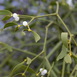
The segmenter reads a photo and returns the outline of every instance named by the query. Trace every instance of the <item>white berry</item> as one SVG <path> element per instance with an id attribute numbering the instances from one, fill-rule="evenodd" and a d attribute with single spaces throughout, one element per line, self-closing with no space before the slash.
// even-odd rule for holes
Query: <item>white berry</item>
<path id="1" fill-rule="evenodd" d="M 15 17 L 15 21 L 19 21 L 19 17 Z"/>
<path id="2" fill-rule="evenodd" d="M 46 74 L 47 72 L 47 70 L 43 68 L 40 68 L 40 72 L 42 76 Z"/>
<path id="3" fill-rule="evenodd" d="M 15 18 L 19 16 L 18 15 L 17 13 L 13 13 L 13 15 L 11 15 Z"/>
<path id="4" fill-rule="evenodd" d="M 43 69 L 44 68 L 40 68 L 40 73 Z"/>
<path id="5" fill-rule="evenodd" d="M 43 73 L 46 74 L 47 72 L 46 68 L 45 70 L 44 68 Z"/>
<path id="6" fill-rule="evenodd" d="M 27 26 L 28 24 L 25 20 L 23 23 L 24 26 Z"/>

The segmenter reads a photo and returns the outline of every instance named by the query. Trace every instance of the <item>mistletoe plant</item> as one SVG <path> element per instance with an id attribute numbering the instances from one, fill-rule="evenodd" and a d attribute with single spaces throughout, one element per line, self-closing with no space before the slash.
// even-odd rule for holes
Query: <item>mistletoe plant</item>
<path id="1" fill-rule="evenodd" d="M 0 51 L 7 50 L 8 50 L 10 54 L 9 54 L 8 58 L 6 58 L 0 65 L 1 70 L 4 65 L 14 53 L 14 51 L 19 51 L 23 53 L 25 53 L 34 57 L 31 58 L 30 56 L 26 56 L 26 58 L 19 63 L 14 66 L 8 74 L 9 75 L 3 77 L 7 77 L 29 77 L 27 76 L 32 77 L 46 77 L 44 76 L 49 77 L 77 77 L 77 56 L 73 50 L 73 49 L 72 45 L 77 46 L 77 43 L 74 37 L 74 35 L 70 30 L 66 24 L 64 22 L 59 13 L 60 9 L 59 11 L 59 5 L 67 6 L 65 2 L 65 4 L 63 3 L 62 3 L 57 2 L 53 4 L 56 4 L 56 9 L 55 13 L 48 14 L 37 16 L 26 15 L 22 15 L 15 13 L 13 13 L 8 10 L 0 10 L 0 15 L 4 15 L 4 18 L 1 20 L 5 21 L 10 20 L 8 19 L 13 18 L 13 20 L 5 24 L 3 28 L 0 30 L 2 31 L 6 29 L 6 28 L 8 29 L 9 27 L 13 27 L 13 30 L 16 32 L 20 30 L 21 29 L 23 30 L 21 31 L 25 36 L 25 33 L 26 31 L 33 34 L 34 38 L 34 39 L 36 43 L 35 43 L 30 46 L 35 45 L 40 46 L 43 48 L 40 50 L 39 54 L 33 53 L 32 51 L 30 52 L 26 50 L 19 49 L 11 46 L 5 43 L 1 42 L 0 43 L 1 48 Z M 52 43 L 54 39 L 59 38 L 55 36 L 55 33 L 54 36 L 56 37 L 51 37 L 50 41 L 49 39 L 48 41 L 48 33 L 52 34 L 51 32 L 53 31 L 49 31 L 49 30 L 53 24 L 57 25 L 58 23 L 55 23 L 53 19 L 53 21 L 49 20 L 48 22 L 50 22 L 46 25 L 45 30 L 45 34 L 44 43 L 39 43 L 39 40 L 41 40 L 41 37 L 39 31 L 38 34 L 30 27 L 31 23 L 36 19 L 42 18 L 45 17 L 51 17 L 49 16 L 53 17 L 57 17 L 56 18 L 59 22 L 61 24 L 63 25 L 59 26 L 60 28 L 64 27 L 67 31 L 61 31 L 60 36 L 59 42 L 53 47 L 49 53 L 47 52 L 48 48 L 47 47 L 48 43 L 50 43 L 51 42 L 54 46 L 54 43 Z M 39 66 L 35 69 L 31 68 L 30 66 L 36 61 L 39 60 L 41 62 Z M 22 18 L 30 18 L 30 20 L 28 23 L 27 20 L 23 21 L 21 25 L 19 22 L 20 21 L 24 19 Z M 56 55 L 55 58 L 53 58 L 54 53 Z M 68 6 L 71 11 L 72 9 Z M 52 62 L 50 58 L 51 58 L 53 59 Z M 43 47 L 42 47 L 42 46 L 40 45 L 43 45 Z M 56 52 L 59 51 L 61 52 Z M 22 54 L 21 55 L 23 58 Z M 27 45 L 29 46 L 31 45 Z"/>

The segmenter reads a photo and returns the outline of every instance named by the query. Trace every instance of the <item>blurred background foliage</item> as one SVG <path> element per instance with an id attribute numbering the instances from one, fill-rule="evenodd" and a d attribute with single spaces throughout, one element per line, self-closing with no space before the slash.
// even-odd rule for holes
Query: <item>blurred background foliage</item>
<path id="1" fill-rule="evenodd" d="M 36 19 L 30 24 L 31 29 L 35 31 L 41 36 L 41 40 L 37 43 L 35 43 L 33 35 L 29 32 L 25 32 L 26 34 L 25 36 L 22 32 L 22 31 L 25 27 L 20 28 L 17 32 L 14 31 L 15 27 L 10 27 L 0 32 L 0 41 L 8 44 L 8 45 L 13 47 L 13 51 L 10 51 L 4 47 L 0 46 L 0 77 L 8 77 L 9 74 L 14 67 L 15 66 L 19 63 L 23 61 L 26 57 L 28 57 L 32 58 L 42 50 L 44 40 L 45 36 L 45 28 L 48 23 L 52 21 L 53 21 L 53 23 L 50 27 L 48 31 L 47 44 L 47 55 L 50 51 L 51 52 L 54 54 L 49 58 L 50 63 L 52 64 L 53 61 L 55 61 L 55 68 L 54 66 L 53 70 L 56 74 L 56 76 L 54 77 L 60 77 L 61 73 L 60 69 L 62 69 L 62 60 L 58 62 L 56 62 L 56 58 L 60 52 L 61 48 L 60 38 L 61 32 L 67 32 L 65 28 L 58 18 L 55 16 L 50 16 L 48 17 L 44 17 Z M 48 14 L 54 13 L 56 10 L 56 0 L 4 0 L 0 0 L 0 10 L 4 10 L 5 9 L 11 11 L 13 13 L 17 13 L 23 15 L 29 15 L 36 16 Z M 57 0 L 58 1 L 60 6 L 59 9 L 59 14 L 63 20 L 67 25 L 69 29 L 74 35 L 76 42 L 77 40 L 77 8 L 77 1 L 75 0 L 73 0 L 73 3 L 74 7 L 69 6 L 66 2 L 65 0 Z M 42 61 L 39 59 L 38 59 L 31 64 L 31 68 L 33 68 L 35 70 L 39 67 Z M 7 21 L 2 21 L 2 20 L 4 16 L 0 16 L 0 28 L 3 28 L 5 24 L 13 19 L 14 18 L 12 18 Z M 25 21 L 29 22 L 30 20 L 31 19 L 27 17 L 25 18 L 20 18 L 22 19 L 18 22 L 16 23 L 22 24 L 23 21 Z M 77 48 L 72 42 L 72 51 L 76 53 L 77 49 Z M 75 61 L 71 66 L 70 71 L 71 71 L 75 64 Z M 29 54 L 30 51 L 31 53 L 32 51 L 33 55 Z M 45 65 L 43 64 L 40 66 L 42 67 Z M 68 71 L 66 74 L 67 75 L 69 75 Z M 27 53 L 24 51 L 25 49 L 27 52 Z M 67 67 L 69 68 L 68 65 Z M 17 76 L 20 77 L 22 76 Z M 56 47 L 57 46 L 59 47 Z M 54 53 L 53 52 L 54 50 Z"/>

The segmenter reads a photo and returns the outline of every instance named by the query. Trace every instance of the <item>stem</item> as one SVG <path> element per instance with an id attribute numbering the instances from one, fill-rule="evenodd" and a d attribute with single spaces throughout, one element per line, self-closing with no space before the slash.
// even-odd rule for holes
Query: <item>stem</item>
<path id="1" fill-rule="evenodd" d="M 36 56 L 36 54 L 28 51 L 26 50 L 22 50 L 18 48 L 13 48 L 14 50 L 26 53 L 27 54 L 34 56 Z"/>
<path id="2" fill-rule="evenodd" d="M 73 14 L 70 14 L 70 17 L 74 25 L 74 27 L 76 27 L 76 23 L 77 24 L 75 19 L 74 18 Z"/>
<path id="3" fill-rule="evenodd" d="M 32 59 L 32 62 L 42 54 L 45 52 L 43 50 L 42 52 L 37 55 L 37 56 Z"/>
<path id="4" fill-rule="evenodd" d="M 65 61 L 63 61 L 62 73 L 62 77 L 64 77 L 65 65 Z"/>
<path id="5" fill-rule="evenodd" d="M 68 28 L 59 15 L 58 13 L 57 16 L 64 26 L 70 35 L 71 35 L 71 33 L 69 29 Z"/>
<path id="6" fill-rule="evenodd" d="M 33 18 L 35 16 L 25 15 L 19 15 L 20 18 L 28 18 L 26 17 L 30 18 Z"/>
<path id="7" fill-rule="evenodd" d="M 45 59 L 45 64 L 48 70 L 50 70 L 50 67 L 52 69 L 51 65 L 46 56 Z M 50 71 L 50 76 L 57 77 L 57 76 L 53 70 Z"/>
<path id="8" fill-rule="evenodd" d="M 77 65 L 75 65 L 75 66 L 71 73 L 69 77 L 71 77 L 75 71 L 77 67 Z"/>
<path id="9" fill-rule="evenodd" d="M 46 77 L 49 77 L 51 73 L 52 69 L 54 65 L 54 62 L 53 62 L 48 72 L 48 76 Z"/>
<path id="10" fill-rule="evenodd" d="M 34 17 L 27 23 L 30 24 L 35 18 Z"/>
<path id="11" fill-rule="evenodd" d="M 27 29 L 30 29 L 29 24 L 34 20 L 34 16 L 28 23 L 27 27 L 29 28 Z"/>
<path id="12" fill-rule="evenodd" d="M 9 61 L 10 58 L 13 54 L 10 55 L 10 53 L 7 58 L 6 57 L 0 65 L 0 69 L 4 66 L 7 61 Z"/>
<path id="13" fill-rule="evenodd" d="M 25 74 L 31 63 L 29 64 L 28 65 L 26 69 L 25 68 L 24 74 Z"/>
<path id="14" fill-rule="evenodd" d="M 25 44 L 20 47 L 21 48 L 25 47 L 26 46 L 40 46 L 44 44 L 42 43 L 31 43 L 29 44 Z M 58 37 L 56 36 L 55 36 L 51 38 L 47 41 L 47 44 L 53 41 Z"/>
<path id="15" fill-rule="evenodd" d="M 37 58 L 43 53 L 45 52 L 43 50 L 42 52 L 32 59 L 31 63 L 29 64 L 28 65 L 24 72 L 25 74 L 27 70 L 33 61 Z"/>
<path id="16" fill-rule="evenodd" d="M 67 67 L 67 73 L 70 74 L 70 64 L 68 64 Z"/>
<path id="17" fill-rule="evenodd" d="M 72 34 L 64 22 L 59 15 L 58 13 L 57 16 L 64 26 L 68 32 L 71 37 Z M 76 46 L 77 46 L 77 43 L 73 37 L 72 38 L 73 40 Z"/>
<path id="18" fill-rule="evenodd" d="M 46 27 L 46 30 L 44 42 L 43 50 L 45 53 L 46 56 L 46 49 L 47 37 L 48 30 L 49 26 L 54 22 L 50 22 Z"/>
<path id="19" fill-rule="evenodd" d="M 56 13 L 51 13 L 53 14 L 48 14 L 39 16 L 35 16 L 35 18 L 39 18 L 43 17 L 52 16 L 56 15 Z"/>
<path id="20" fill-rule="evenodd" d="M 77 77 L 77 70 L 76 72 L 74 77 Z"/>
<path id="21" fill-rule="evenodd" d="M 58 14 L 59 8 L 59 4 L 60 3 L 56 2 L 57 5 L 56 14 Z"/>

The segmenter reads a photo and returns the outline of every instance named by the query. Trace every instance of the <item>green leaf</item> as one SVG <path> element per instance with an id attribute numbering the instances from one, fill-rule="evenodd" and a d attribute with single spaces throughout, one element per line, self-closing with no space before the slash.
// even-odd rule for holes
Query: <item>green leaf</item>
<path id="1" fill-rule="evenodd" d="M 63 44 L 62 49 L 62 51 L 60 53 L 57 58 L 57 62 L 58 61 L 66 56 L 66 55 L 68 51 L 68 50 Z"/>
<path id="2" fill-rule="evenodd" d="M 71 65 L 72 61 L 72 60 L 69 54 L 67 54 L 64 58 L 64 59 L 66 63 L 70 63 Z"/>
<path id="3" fill-rule="evenodd" d="M 36 32 L 32 31 L 33 34 L 35 39 L 35 42 L 38 42 L 40 39 L 40 37 Z"/>
<path id="4" fill-rule="evenodd" d="M 5 28 L 10 27 L 15 25 L 19 25 L 18 24 L 13 22 L 8 22 L 10 23 L 6 23 L 4 27 Z"/>
<path id="5" fill-rule="evenodd" d="M 6 16 L 1 20 L 5 21 L 10 19 L 12 17 L 10 16 Z"/>
<path id="6" fill-rule="evenodd" d="M 61 34 L 61 38 L 64 45 L 64 46 L 68 48 L 68 33 L 66 32 L 62 32 Z"/>
<path id="7" fill-rule="evenodd" d="M 27 64 L 30 64 L 32 60 L 28 57 L 27 58 Z"/>
<path id="8" fill-rule="evenodd" d="M 14 68 L 10 74 L 9 77 L 11 77 L 18 73 L 21 73 L 28 67 L 22 64 L 24 64 L 24 61 L 22 62 L 14 67 Z M 26 70 L 31 73 L 35 73 L 35 71 L 33 69 L 29 68 Z"/>
<path id="9" fill-rule="evenodd" d="M 12 13 L 10 11 L 6 10 L 0 10 L 0 15 L 12 15 Z"/>

